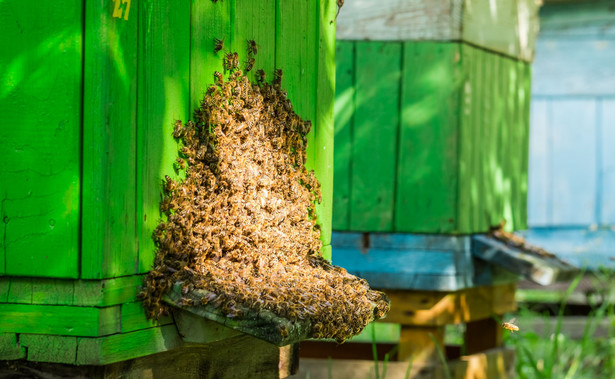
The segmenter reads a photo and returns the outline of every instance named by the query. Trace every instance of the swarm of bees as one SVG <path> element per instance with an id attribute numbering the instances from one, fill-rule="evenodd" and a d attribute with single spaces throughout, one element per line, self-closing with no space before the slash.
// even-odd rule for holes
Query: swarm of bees
<path id="1" fill-rule="evenodd" d="M 192 121 L 176 122 L 173 134 L 180 142 L 179 160 L 185 162 L 186 172 L 183 182 L 177 182 L 168 177 L 163 180 L 164 195 L 160 209 L 168 218 L 156 228 L 153 237 L 158 250 L 153 268 L 146 278 L 142 297 L 150 318 L 157 318 L 170 310 L 160 299 L 176 282 L 183 282 L 182 293 L 202 288 L 213 294 L 200 300 L 202 304 L 213 304 L 228 317 L 241 318 L 243 313 L 237 308 L 246 307 L 257 312 L 266 309 L 292 321 L 310 320 L 312 338 L 334 338 L 340 342 L 360 332 L 371 320 L 384 317 L 389 309 L 389 301 L 383 293 L 371 290 L 366 281 L 349 274 L 342 268 L 332 265 L 320 256 L 321 242 L 314 203 L 321 201 L 320 185 L 313 172 L 305 169 L 307 138 L 312 123 L 303 120 L 295 113 L 286 93 L 280 86 L 282 71 L 276 70 L 274 84 L 264 83 L 264 73 L 258 73 L 263 81 L 253 84 L 235 64 L 231 64 L 231 74 L 225 79 L 219 71 L 214 74 L 215 85 L 209 87 Z M 230 61 L 237 55 L 229 54 Z"/>

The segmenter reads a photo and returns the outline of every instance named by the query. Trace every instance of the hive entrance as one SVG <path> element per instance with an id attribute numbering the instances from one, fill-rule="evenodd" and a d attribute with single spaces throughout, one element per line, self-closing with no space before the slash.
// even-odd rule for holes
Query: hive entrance
<path id="1" fill-rule="evenodd" d="M 230 320 L 239 321 L 267 313 L 306 327 L 303 337 L 345 339 L 359 332 L 373 319 L 381 318 L 388 310 L 388 301 L 382 293 L 370 290 L 366 282 L 349 274 L 343 269 L 331 265 L 320 256 L 321 244 L 314 203 L 320 200 L 320 187 L 315 175 L 305 169 L 307 137 L 311 124 L 294 113 L 292 105 L 279 83 L 280 74 L 274 84 L 252 84 L 241 71 L 234 71 L 226 81 L 219 72 L 215 74 L 216 85 L 210 87 L 195 115 L 195 122 L 177 123 L 173 134 L 182 144 L 178 165 L 182 167 L 187 163 L 185 181 L 177 183 L 168 178 L 165 184 L 166 195 L 160 209 L 167 214 L 167 221 L 160 224 L 155 232 L 154 237 L 158 250 L 153 269 L 147 277 L 143 297 L 150 317 L 158 317 L 169 309 L 161 300 L 164 294 L 176 287 L 174 303 L 187 307 L 213 309 Z M 289 332 L 281 323 L 276 330 L 284 338 Z"/>

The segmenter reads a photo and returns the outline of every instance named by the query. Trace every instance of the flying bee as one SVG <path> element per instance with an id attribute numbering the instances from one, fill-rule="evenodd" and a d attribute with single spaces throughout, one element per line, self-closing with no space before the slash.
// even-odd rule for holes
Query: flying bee
<path id="1" fill-rule="evenodd" d="M 214 53 L 216 54 L 221 50 L 224 48 L 224 39 L 221 40 L 217 38 L 214 38 Z"/>
<path id="2" fill-rule="evenodd" d="M 256 78 L 257 82 L 261 82 L 262 83 L 265 79 L 266 74 L 264 70 L 262 69 L 260 69 L 256 71 Z"/>
<path id="3" fill-rule="evenodd" d="M 246 65 L 245 71 L 248 72 L 253 69 L 255 61 L 256 60 L 252 57 L 247 60 Z"/>
<path id="4" fill-rule="evenodd" d="M 504 329 L 508 330 L 512 333 L 516 332 L 514 331 L 519 331 L 519 327 L 516 325 L 515 324 L 516 318 L 514 318 L 507 322 L 504 322 L 501 324 Z"/>
<path id="5" fill-rule="evenodd" d="M 248 54 L 252 55 L 256 55 L 258 50 L 258 46 L 255 42 L 254 40 L 249 40 L 247 41 L 248 47 Z"/>

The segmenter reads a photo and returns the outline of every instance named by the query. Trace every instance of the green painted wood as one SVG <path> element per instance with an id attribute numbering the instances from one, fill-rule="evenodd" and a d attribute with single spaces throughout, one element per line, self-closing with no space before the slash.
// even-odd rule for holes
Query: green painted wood
<path id="1" fill-rule="evenodd" d="M 7 302 L 12 303 L 32 304 L 32 290 L 33 286 L 31 278 L 12 278 L 9 287 L 7 299 Z"/>
<path id="2" fill-rule="evenodd" d="M 217 71 L 222 72 L 223 65 L 224 50 L 214 53 L 214 39 L 224 40 L 227 51 L 232 39 L 230 26 L 232 17 L 231 11 L 233 2 L 229 1 L 196 1 L 192 2 L 191 15 L 191 39 L 190 62 L 190 96 L 189 109 L 191 113 L 198 108 L 206 90 L 214 81 L 213 73 Z"/>
<path id="3" fill-rule="evenodd" d="M 353 165 L 351 172 L 352 197 L 350 201 L 350 229 L 357 231 L 391 231 L 393 226 L 394 194 L 397 158 L 397 138 L 399 123 L 400 91 L 402 43 L 370 42 L 356 44 L 355 67 L 355 77 L 356 95 L 355 114 L 352 132 L 353 141 L 351 154 Z"/>
<path id="4" fill-rule="evenodd" d="M 324 245 L 329 245 L 331 241 L 333 194 L 333 184 L 334 134 L 334 101 L 336 73 L 335 62 L 335 23 L 330 21 L 335 19 L 337 9 L 336 0 L 319 0 L 318 5 L 319 16 L 318 21 L 318 71 L 316 97 L 316 105 L 315 134 L 314 142 L 315 146 L 314 168 L 320 181 L 322 197 L 322 202 L 316 205 L 316 211 L 318 215 L 318 221 L 321 227 L 321 239 Z"/>
<path id="5" fill-rule="evenodd" d="M 6 302 L 8 298 L 8 296 L 10 285 L 10 281 L 8 277 L 0 277 L 0 303 L 2 302 Z"/>
<path id="6" fill-rule="evenodd" d="M 57 280 L 51 279 L 47 280 L 43 280 L 36 278 L 38 279 L 32 279 L 32 304 L 44 304 L 67 305 L 72 305 L 74 298 L 74 281 L 68 280 Z"/>
<path id="7" fill-rule="evenodd" d="M 138 302 L 121 304 L 121 333 L 125 333 L 137 330 L 145 329 L 163 325 L 173 324 L 173 319 L 169 316 L 162 316 L 158 321 L 147 319 L 142 303 Z"/>
<path id="8" fill-rule="evenodd" d="M 0 155 L 4 158 L 0 171 L 0 220 L 0 274 L 27 275 L 34 271 L 40 276 L 74 278 L 79 275 L 78 260 L 79 200 L 81 100 L 82 4 L 64 0 L 42 3 L 35 6 L 25 6 L 19 1 L 8 0 L 0 2 L 0 22 L 3 42 L 0 54 L 0 112 L 5 127 L 0 129 Z"/>
<path id="9" fill-rule="evenodd" d="M 232 50 L 238 52 L 240 56 L 240 68 L 246 73 L 246 65 L 249 58 L 247 51 L 247 40 L 253 40 L 257 45 L 257 53 L 253 57 L 255 60 L 254 67 L 247 74 L 250 80 L 255 81 L 255 72 L 260 69 L 265 71 L 267 79 L 272 80 L 275 67 L 275 27 L 275 0 L 263 0 L 259 1 L 245 0 L 234 0 L 234 7 L 233 39 L 231 43 Z"/>
<path id="10" fill-rule="evenodd" d="M 104 308 L 44 305 L 16 304 L 0 304 L 0 332 L 46 334 L 74 336 L 101 336 L 120 332 L 120 307 L 118 306 Z"/>
<path id="11" fill-rule="evenodd" d="M 530 123 L 532 76 L 532 66 L 518 61 L 517 65 L 522 75 L 522 82 L 518 93 L 521 103 L 521 108 L 520 112 L 522 116 L 520 122 L 520 128 L 523 134 L 521 140 L 522 149 L 521 154 L 522 159 L 521 164 L 521 174 L 519 180 L 519 187 L 520 192 L 519 197 L 520 201 L 518 205 L 519 215 L 515 224 L 515 229 L 520 230 L 524 230 L 528 229 L 528 189 L 529 167 L 529 148 L 530 132 L 529 127 Z"/>
<path id="12" fill-rule="evenodd" d="M 318 6 L 317 1 L 292 1 L 276 0 L 276 67 L 283 70 L 282 88 L 288 90 L 288 97 L 292 102 L 296 113 L 305 120 L 310 120 L 315 127 L 316 119 L 316 100 L 313 95 L 317 92 L 318 58 L 317 24 Z M 315 169 L 315 128 L 313 127 L 308 135 L 307 158 L 306 167 L 309 171 Z"/>
<path id="13" fill-rule="evenodd" d="M 87 2 L 85 9 L 85 41 L 83 103 L 83 165 L 82 224 L 81 279 L 98 279 L 131 274 L 135 272 L 137 264 L 136 205 L 136 168 L 137 94 L 137 61 L 139 1 L 134 0 L 126 4 L 131 7 L 126 21 L 126 9 L 120 18 L 112 17 L 114 9 L 109 3 Z"/>
<path id="14" fill-rule="evenodd" d="M 161 327 L 151 328 L 123 334 L 119 334 L 98 338 L 78 338 L 77 355 L 76 363 L 80 365 L 88 364 L 93 365 L 103 365 L 148 355 L 173 349 L 182 346 L 182 342 L 175 325 L 166 325 Z"/>
<path id="15" fill-rule="evenodd" d="M 77 350 L 77 337 L 63 336 L 58 336 L 31 334 L 19 334 L 19 344 L 27 349 L 27 359 L 31 361 L 74 364 L 76 360 Z"/>
<path id="16" fill-rule="evenodd" d="M 99 281 L 79 281 L 75 283 L 74 296 L 73 305 L 88 306 L 95 306 L 100 307 L 121 304 L 129 302 L 134 302 L 142 285 L 143 276 L 129 276 Z"/>
<path id="17" fill-rule="evenodd" d="M 334 157 L 334 184 L 332 214 L 332 228 L 336 230 L 348 230 L 350 225 L 349 214 L 349 203 L 352 188 L 350 183 L 352 140 L 352 129 L 355 101 L 354 72 L 354 42 L 346 41 L 338 41 L 336 47 L 336 54 L 335 58 L 336 66 L 335 116 Z"/>
<path id="18" fill-rule="evenodd" d="M 21 359 L 26 357 L 26 352 L 25 347 L 18 344 L 17 339 L 17 334 L 13 333 L 0 333 L 0 360 L 10 360 Z"/>
<path id="19" fill-rule="evenodd" d="M 187 120 L 190 114 L 189 103 L 190 41 L 190 2 L 179 3 L 143 1 L 140 8 L 139 51 L 139 72 L 138 93 L 139 99 L 137 143 L 137 231 L 139 238 L 138 273 L 146 273 L 154 262 L 155 248 L 151 235 L 162 216 L 159 211 L 159 205 L 162 194 L 162 181 L 166 174 L 175 179 L 183 177 L 183 172 L 175 172 L 173 164 L 177 157 L 178 146 L 172 135 L 173 125 L 176 120 Z"/>
<path id="20" fill-rule="evenodd" d="M 404 70 L 402 88 L 401 126 L 399 135 L 398 178 L 396 187 L 395 231 L 431 232 L 438 233 L 455 231 L 457 223 L 455 212 L 458 205 L 456 190 L 458 183 L 458 157 L 457 153 L 458 137 L 458 112 L 461 81 L 459 46 L 455 44 L 435 43 L 420 43 L 406 42 L 404 46 Z"/>
<path id="21" fill-rule="evenodd" d="M 332 260 L 332 245 L 328 244 L 330 245 L 326 245 L 321 248 L 321 253 L 323 257 L 324 258 L 330 261 Z"/>

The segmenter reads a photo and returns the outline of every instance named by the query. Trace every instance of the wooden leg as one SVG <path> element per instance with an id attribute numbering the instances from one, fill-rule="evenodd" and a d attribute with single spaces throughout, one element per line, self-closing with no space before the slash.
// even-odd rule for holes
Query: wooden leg
<path id="1" fill-rule="evenodd" d="M 471 355 L 493 348 L 502 346 L 503 329 L 499 323 L 492 318 L 488 318 L 481 320 L 473 321 L 466 323 L 465 342 L 466 354 Z"/>
<path id="2" fill-rule="evenodd" d="M 412 359 L 412 363 L 429 363 L 440 362 L 440 360 L 436 346 L 436 342 L 441 350 L 444 352 L 444 326 L 427 327 L 425 326 L 419 327 L 402 325 L 401 330 L 398 355 L 398 360 L 405 361 Z"/>

